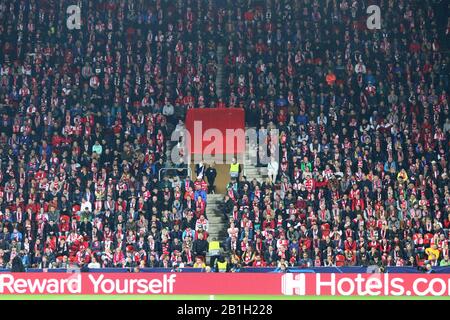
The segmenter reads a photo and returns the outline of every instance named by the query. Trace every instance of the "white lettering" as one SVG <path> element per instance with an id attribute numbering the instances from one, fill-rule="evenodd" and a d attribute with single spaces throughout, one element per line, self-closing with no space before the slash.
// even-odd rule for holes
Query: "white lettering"
<path id="1" fill-rule="evenodd" d="M 174 289 L 174 284 L 176 280 L 176 276 L 175 274 L 171 274 L 169 277 L 169 279 L 167 279 L 167 275 L 164 275 L 164 289 L 163 287 L 164 293 L 173 293 Z M 169 284 L 169 288 L 167 290 L 167 283 Z"/>
<path id="2" fill-rule="evenodd" d="M 109 294 L 113 293 L 115 289 L 114 286 L 114 281 L 110 279 L 106 279 L 102 281 L 100 285 L 101 287 L 102 293 Z"/>
<path id="3" fill-rule="evenodd" d="M 33 279 L 35 280 L 28 279 L 27 281 L 29 288 L 30 293 L 35 293 L 36 291 L 39 293 L 43 293 L 45 289 L 47 283 L 47 279 L 40 281 L 40 279 Z M 16 281 L 17 283 L 17 280 Z"/>
<path id="4" fill-rule="evenodd" d="M 428 287 L 429 287 L 429 291 L 432 295 L 436 296 L 440 296 L 444 294 L 446 290 L 446 284 L 444 280 L 440 278 L 435 278 L 431 280 Z M 440 290 L 438 291 L 435 290 L 435 284 L 437 284 L 440 286 Z"/>
<path id="5" fill-rule="evenodd" d="M 343 278 L 339 280 L 337 284 L 337 289 L 339 293 L 340 294 L 346 296 L 353 294 L 353 293 L 355 289 L 355 284 L 353 280 L 349 278 Z M 344 284 L 346 284 L 346 282 L 349 286 L 349 290 L 346 291 L 344 288 Z"/>
<path id="6" fill-rule="evenodd" d="M 370 295 L 377 296 L 381 294 L 381 290 L 383 286 L 382 280 L 376 277 L 369 277 L 371 278 L 367 279 L 366 286 L 366 290 L 364 294 Z"/>
<path id="7" fill-rule="evenodd" d="M 0 276 L 0 293 L 4 293 L 6 287 L 11 294 L 13 291 L 12 285 L 14 281 L 14 277 L 11 275 L 7 274 L 3 274 L 1 275 Z"/>
<path id="8" fill-rule="evenodd" d="M 159 279 L 152 279 L 149 283 L 149 291 L 152 293 L 160 293 L 161 291 L 162 285 L 163 285 Z"/>
<path id="9" fill-rule="evenodd" d="M 335 295 L 336 291 L 335 284 L 335 273 L 331 274 L 331 279 L 329 282 L 323 281 L 321 281 L 321 274 L 319 273 L 316 278 L 316 295 L 320 295 L 321 293 L 321 288 L 329 286 L 330 288 L 330 295 Z"/>
<path id="10" fill-rule="evenodd" d="M 71 277 L 71 278 L 67 280 L 67 289 L 69 293 L 76 294 L 80 294 L 82 289 L 82 279 L 80 274 L 78 274 L 74 277 Z"/>
<path id="11" fill-rule="evenodd" d="M 368 14 L 372 14 L 367 18 L 366 25 L 369 30 L 381 29 L 381 11 L 379 6 L 375 5 L 371 5 L 367 8 L 366 13 Z"/>
<path id="12" fill-rule="evenodd" d="M 282 293 L 286 295 L 293 295 L 294 293 L 298 295 L 304 295 L 305 293 L 305 275 L 303 274 L 296 274 L 296 275 L 289 273 L 288 273 L 282 276 Z"/>
<path id="13" fill-rule="evenodd" d="M 14 283 L 14 287 L 13 292 L 16 293 L 26 293 L 26 291 L 28 284 L 26 280 L 24 279 L 17 279 Z"/>
<path id="14" fill-rule="evenodd" d="M 398 289 L 396 290 L 392 290 L 386 294 L 384 295 L 387 295 L 400 296 L 404 294 L 404 288 L 402 284 L 403 284 L 404 280 L 401 278 L 393 278 L 390 284 L 390 286 L 393 289 Z M 385 289 L 388 288 L 389 286 L 385 285 Z"/>
<path id="15" fill-rule="evenodd" d="M 89 274 L 88 277 L 91 282 L 94 286 L 94 292 L 95 294 L 99 293 L 99 286 L 104 277 L 103 275 L 100 275 L 97 280 L 93 275 Z"/>
<path id="16" fill-rule="evenodd" d="M 81 29 L 81 10 L 79 6 L 75 5 L 71 5 L 67 7 L 66 13 L 71 15 L 67 18 L 66 25 L 69 30 L 77 29 Z"/>
<path id="17" fill-rule="evenodd" d="M 428 283 L 427 279 L 421 278 L 419 278 L 415 280 L 413 284 L 413 289 L 414 293 L 415 293 L 419 296 L 424 296 L 428 293 L 428 289 L 427 289 L 424 291 L 419 290 L 418 286 L 420 282 L 421 283 Z"/>

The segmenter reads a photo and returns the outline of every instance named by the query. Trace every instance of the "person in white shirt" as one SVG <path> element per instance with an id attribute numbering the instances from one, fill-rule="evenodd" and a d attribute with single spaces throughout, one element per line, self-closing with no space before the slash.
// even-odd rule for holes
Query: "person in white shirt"
<path id="1" fill-rule="evenodd" d="M 82 198 L 81 211 L 86 211 L 91 212 L 92 210 L 92 204 L 89 200 L 83 199 Z"/>
<path id="2" fill-rule="evenodd" d="M 355 68 L 355 72 L 358 73 L 366 74 L 366 66 L 361 62 L 363 61 L 359 61 L 356 65 Z"/>
<path id="3" fill-rule="evenodd" d="M 97 269 L 101 267 L 100 262 L 99 264 L 95 256 L 96 255 L 92 255 L 92 259 L 90 263 L 88 264 L 88 268 L 91 269 Z"/>
<path id="4" fill-rule="evenodd" d="M 279 166 L 279 164 L 274 157 L 271 157 L 271 160 L 268 165 L 268 175 L 271 181 L 274 183 L 278 174 Z"/>

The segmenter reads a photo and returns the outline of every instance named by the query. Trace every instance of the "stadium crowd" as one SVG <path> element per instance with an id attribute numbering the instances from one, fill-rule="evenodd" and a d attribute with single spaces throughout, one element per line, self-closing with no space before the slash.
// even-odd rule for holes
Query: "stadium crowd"
<path id="1" fill-rule="evenodd" d="M 8 267 L 16 255 L 20 256 L 25 266 L 39 268 L 66 267 L 72 264 L 108 267 L 169 266 L 178 261 L 190 266 L 195 265 L 197 256 L 204 256 L 207 249 L 207 221 L 205 217 L 205 181 L 195 181 L 159 179 L 160 168 L 165 167 L 168 141 L 179 120 L 184 120 L 185 109 L 209 105 L 215 99 L 216 41 L 219 28 L 213 21 L 213 6 L 202 1 L 78 1 L 81 11 L 81 30 L 66 28 L 67 8 L 73 1 L 32 0 L 11 2 L 2 0 L 0 4 L 0 73 L 1 78 L 0 93 L 1 112 L 0 137 L 0 267 Z"/>
<path id="2" fill-rule="evenodd" d="M 269 178 L 261 184 L 243 179 L 229 183 L 224 212 L 229 219 L 227 246 L 232 253 L 232 266 L 398 266 L 449 266 L 450 199 L 448 169 L 450 126 L 448 99 L 449 71 L 449 55 L 439 40 L 445 31 L 448 39 L 449 28 L 442 30 L 442 22 L 438 27 L 433 1 L 311 1 L 240 1 L 227 15 L 236 17 L 236 21 L 227 25 L 227 105 L 245 107 L 249 126 L 279 130 L 280 157 L 269 162 L 268 170 Z M 381 30 L 369 30 L 366 25 L 366 6 L 380 3 L 383 17 Z"/>
<path id="3" fill-rule="evenodd" d="M 159 179 L 159 170 L 165 166 L 169 135 L 181 124 L 188 108 L 245 107 L 248 126 L 280 129 L 280 160 L 271 162 L 272 178 L 261 184 L 242 177 L 230 184 L 224 203 L 224 213 L 228 219 L 226 247 L 233 271 L 246 266 L 416 265 L 420 264 L 449 265 L 450 193 L 448 179 L 449 118 L 448 109 L 449 57 L 444 48 L 432 1 L 382 1 L 382 30 L 367 30 L 367 1 L 329 0 L 239 0 L 235 1 L 193 0 L 119 0 L 78 0 L 82 14 L 81 30 L 66 29 L 67 8 L 73 1 L 32 0 L 0 1 L 0 267 L 9 267 L 17 255 L 27 268 L 65 268 L 74 264 L 92 267 L 166 267 L 181 266 L 205 267 L 209 223 L 206 216 L 207 181 L 184 176 Z M 225 66 L 226 78 L 224 99 L 216 96 L 217 46 L 226 46 Z"/>

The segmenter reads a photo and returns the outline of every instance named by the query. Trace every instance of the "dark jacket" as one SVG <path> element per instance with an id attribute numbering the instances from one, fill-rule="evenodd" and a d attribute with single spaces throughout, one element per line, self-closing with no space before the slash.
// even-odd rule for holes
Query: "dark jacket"
<path id="1" fill-rule="evenodd" d="M 192 251 L 193 251 L 195 255 L 206 255 L 206 253 L 208 249 L 208 243 L 207 241 L 203 239 L 203 240 L 198 239 L 193 242 L 193 246 Z"/>

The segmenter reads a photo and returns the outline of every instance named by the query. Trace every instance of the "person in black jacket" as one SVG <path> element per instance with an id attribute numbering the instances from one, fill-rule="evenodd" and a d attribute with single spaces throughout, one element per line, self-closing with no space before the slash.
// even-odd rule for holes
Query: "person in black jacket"
<path id="1" fill-rule="evenodd" d="M 203 179 L 203 177 L 205 173 L 206 165 L 202 162 L 204 161 L 200 161 L 200 163 L 197 163 L 195 167 L 197 179 Z"/>
<path id="2" fill-rule="evenodd" d="M 230 216 L 233 211 L 234 206 L 234 202 L 233 201 L 228 194 L 225 197 L 223 207 L 222 205 L 223 214 L 226 220 L 228 220 Z"/>
<path id="3" fill-rule="evenodd" d="M 46 238 L 48 236 L 59 236 L 59 229 L 57 224 L 55 224 L 53 220 L 50 220 L 49 223 L 45 224 L 44 229 L 44 238 Z"/>
<path id="4" fill-rule="evenodd" d="M 182 221 L 182 225 L 181 229 L 184 230 L 189 227 L 191 229 L 195 229 L 195 221 L 192 217 L 192 215 L 187 215 L 185 219 L 184 217 Z"/>
<path id="5" fill-rule="evenodd" d="M 19 256 L 15 256 L 12 261 L 11 268 L 11 272 L 25 272 L 25 267 L 23 265 L 22 260 Z"/>
<path id="6" fill-rule="evenodd" d="M 277 259 L 278 258 L 276 252 L 273 247 L 274 246 L 269 246 L 267 250 L 265 251 L 264 256 L 264 260 L 267 264 L 267 266 L 271 266 L 276 265 Z"/>
<path id="7" fill-rule="evenodd" d="M 68 256 L 69 254 L 69 248 L 65 238 L 61 238 L 57 246 L 56 257 Z"/>
<path id="8" fill-rule="evenodd" d="M 86 216 L 83 220 L 84 221 L 80 223 L 80 233 L 83 235 L 91 235 L 92 231 L 92 224 L 88 219 Z"/>
<path id="9" fill-rule="evenodd" d="M 170 252 L 174 252 L 176 250 L 180 252 L 182 252 L 182 244 L 178 238 L 174 238 L 172 242 L 171 242 L 169 246 L 169 250 Z"/>
<path id="10" fill-rule="evenodd" d="M 209 193 L 215 193 L 215 180 L 217 175 L 217 171 L 214 166 L 214 163 L 207 168 L 205 174 L 207 178 L 208 182 L 208 189 Z"/>
<path id="11" fill-rule="evenodd" d="M 193 242 L 193 245 L 192 250 L 196 256 L 201 256 L 206 257 L 206 255 L 208 248 L 208 242 L 204 239 L 203 238 L 203 234 L 200 233 L 198 236 L 198 239 Z"/>

